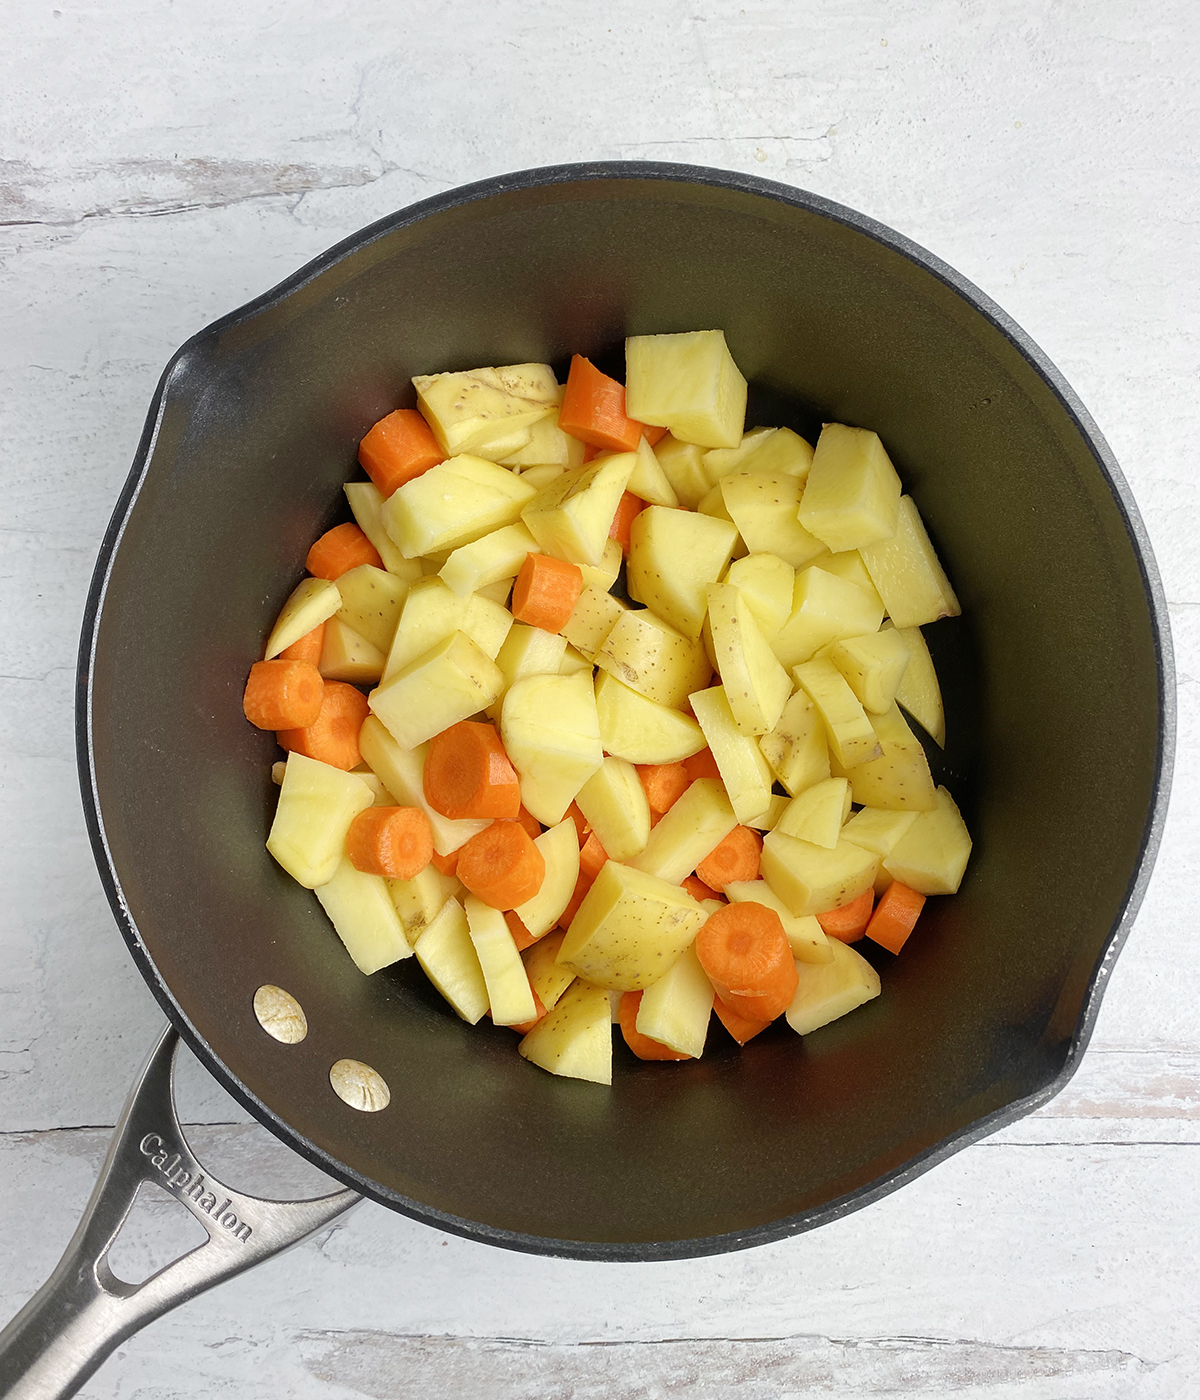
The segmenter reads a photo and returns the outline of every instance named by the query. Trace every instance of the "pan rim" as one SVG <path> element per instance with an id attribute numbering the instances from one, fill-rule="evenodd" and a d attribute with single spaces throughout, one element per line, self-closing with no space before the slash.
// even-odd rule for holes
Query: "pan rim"
<path id="1" fill-rule="evenodd" d="M 911 239 L 858 211 L 799 188 L 720 168 L 662 162 L 604 161 L 537 167 L 494 176 L 434 195 L 384 217 L 333 245 L 264 293 L 199 330 L 170 357 L 154 392 L 133 461 L 104 534 L 85 603 L 77 664 L 75 734 L 82 803 L 88 833 L 100 878 L 119 930 L 153 995 L 199 1061 L 264 1127 L 333 1179 L 419 1222 L 479 1242 L 543 1256 L 610 1262 L 662 1261 L 714 1255 L 776 1242 L 836 1220 L 893 1192 L 957 1152 L 1034 1111 L 1061 1091 L 1076 1071 L 1093 1031 L 1105 988 L 1145 893 L 1162 838 L 1170 792 L 1176 725 L 1174 666 L 1165 594 L 1148 535 L 1120 466 L 1092 417 L 1049 357 L 1003 309 L 960 273 Z M 756 196 L 804 210 L 860 232 L 940 280 L 1005 337 L 1050 390 L 1086 446 L 1111 493 L 1132 545 L 1154 634 L 1159 719 L 1152 796 L 1136 860 L 1115 919 L 1089 977 L 1081 1009 L 1060 1068 L 1028 1095 L 1002 1106 L 871 1181 L 817 1207 L 737 1232 L 676 1240 L 610 1242 L 553 1238 L 495 1227 L 443 1212 L 383 1187 L 332 1158 L 279 1117 L 229 1071 L 179 1005 L 143 943 L 126 902 L 101 818 L 93 751 L 92 684 L 99 623 L 116 553 L 147 472 L 172 384 L 199 346 L 271 309 L 348 257 L 391 233 L 429 217 L 507 193 L 595 181 L 657 182 L 697 185 Z"/>

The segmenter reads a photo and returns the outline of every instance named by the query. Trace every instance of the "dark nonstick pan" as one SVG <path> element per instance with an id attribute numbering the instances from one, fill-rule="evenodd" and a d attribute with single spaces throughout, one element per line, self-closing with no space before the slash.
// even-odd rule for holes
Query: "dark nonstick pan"
<path id="1" fill-rule="evenodd" d="M 811 1228 L 866 1203 L 1053 1096 L 1079 1063 L 1110 968 L 1148 878 L 1166 806 L 1174 704 L 1165 606 L 1145 533 L 1111 452 L 1060 374 L 1003 313 L 958 274 L 892 231 L 810 194 L 741 175 L 682 166 L 618 164 L 542 169 L 488 181 L 420 203 L 350 238 L 261 299 L 201 332 L 168 365 L 96 568 L 80 655 L 78 737 L 84 802 L 101 876 L 131 953 L 174 1026 L 211 1072 L 273 1132 L 350 1189 L 442 1229 L 527 1252 L 602 1260 L 665 1260 L 752 1246 Z M 389 409 L 410 404 L 413 373 L 587 354 L 605 363 L 627 334 L 721 327 L 752 387 L 749 419 L 814 433 L 827 418 L 877 429 L 922 512 L 963 604 L 963 618 L 927 629 L 946 690 L 949 744 L 936 769 L 957 794 L 977 846 L 960 894 L 932 902 L 902 959 L 878 952 L 884 995 L 801 1042 L 784 1027 L 686 1066 L 642 1064 L 618 1049 L 613 1089 L 547 1076 L 515 1055 L 512 1033 L 461 1024 L 408 962 L 366 979 L 353 968 L 315 900 L 274 865 L 262 846 L 273 808 L 273 739 L 247 726 L 239 705 L 246 674 L 313 538 L 338 518 L 362 433 Z M 138 1171 L 173 1189 L 212 1230 L 213 1243 L 173 1267 L 228 1272 L 310 1230 L 355 1199 L 346 1191 L 294 1218 L 218 1187 L 205 1207 L 196 1164 L 170 1125 L 166 1042 L 149 1065 L 94 1217 L 62 1270 L 6 1334 L 13 1394 L 63 1394 L 120 1336 L 212 1279 L 179 1275 L 118 1296 L 95 1258 L 124 1216 L 120 1184 Z M 263 983 L 286 988 L 307 1013 L 307 1037 L 284 1045 L 261 1029 L 251 1002 Z M 391 1089 L 386 1109 L 360 1113 L 331 1089 L 330 1067 L 346 1058 L 372 1066 Z"/>

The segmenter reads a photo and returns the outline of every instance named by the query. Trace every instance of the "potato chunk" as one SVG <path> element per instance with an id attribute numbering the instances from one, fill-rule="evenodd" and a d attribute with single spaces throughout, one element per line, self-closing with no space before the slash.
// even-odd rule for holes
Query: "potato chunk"
<path id="1" fill-rule="evenodd" d="M 527 810 L 545 826 L 559 824 L 583 784 L 600 767 L 603 757 L 591 677 L 586 671 L 567 676 L 530 676 L 516 682 L 506 692 L 501 709 L 501 734 L 504 747 L 520 778 L 522 800 Z"/>
<path id="2" fill-rule="evenodd" d="M 737 588 L 727 584 L 709 584 L 707 591 L 709 620 L 717 668 L 737 726 L 742 733 L 754 736 L 766 734 L 774 728 L 792 691 L 791 679 L 772 653 L 746 601 Z"/>
<path id="3" fill-rule="evenodd" d="M 635 454 L 635 462 L 626 489 L 649 504 L 672 508 L 679 506 L 679 500 L 654 451 L 643 436 Z"/>
<path id="4" fill-rule="evenodd" d="M 401 746 L 412 749 L 456 723 L 483 710 L 504 691 L 504 678 L 496 664 L 464 633 L 458 631 L 384 681 L 368 695 L 368 705 Z"/>
<path id="5" fill-rule="evenodd" d="M 675 886 L 693 873 L 696 868 L 737 825 L 737 818 L 721 783 L 711 778 L 702 778 L 693 782 L 654 827 L 644 849 L 629 863 Z"/>
<path id="6" fill-rule="evenodd" d="M 630 417 L 644 423 L 667 427 L 677 438 L 706 447 L 735 447 L 742 441 L 748 386 L 727 347 L 723 330 L 629 337 L 626 341 L 626 410 Z"/>
<path id="7" fill-rule="evenodd" d="M 943 703 L 936 671 L 926 643 L 919 627 L 896 629 L 909 652 L 909 662 L 898 685 L 895 697 L 898 704 L 912 716 L 939 746 L 945 746 L 945 723 Z M 888 623 L 884 626 L 890 629 L 892 624 Z"/>
<path id="8" fill-rule="evenodd" d="M 505 677 L 505 690 L 517 681 L 529 675 L 559 674 L 566 648 L 566 640 L 560 635 L 522 623 L 515 623 L 511 628 L 504 643 L 494 659 Z M 487 712 L 494 718 L 499 715 L 500 701 L 495 701 Z"/>
<path id="9" fill-rule="evenodd" d="M 410 585 L 407 580 L 371 565 L 365 564 L 345 572 L 337 582 L 341 604 L 335 616 L 385 654 L 391 645 Z"/>
<path id="10" fill-rule="evenodd" d="M 832 960 L 822 967 L 797 965 L 800 980 L 795 996 L 785 1015 L 789 1024 L 798 1034 L 806 1035 L 855 1009 L 866 1002 L 880 995 L 881 983 L 878 973 L 855 949 L 837 940 L 830 940 Z"/>
<path id="11" fill-rule="evenodd" d="M 605 543 L 600 563 L 596 565 L 579 564 L 584 589 L 592 587 L 606 593 L 610 591 L 617 580 L 624 558 L 620 543 L 611 537 Z"/>
<path id="12" fill-rule="evenodd" d="M 707 681 L 712 673 L 703 644 L 684 636 L 648 610 L 622 612 L 595 655 L 595 664 L 610 672 L 630 688 L 663 705 L 680 707 L 688 698 L 689 694 Z"/>
<path id="13" fill-rule="evenodd" d="M 724 506 L 750 553 L 771 553 L 783 559 L 795 568 L 801 568 L 825 552 L 826 546 L 803 526 L 797 514 L 805 486 L 794 476 L 742 472 L 724 478 L 720 483 L 720 493 Z"/>
<path id="14" fill-rule="evenodd" d="M 723 686 L 718 686 L 691 694 L 690 699 L 694 712 L 714 757 L 738 823 L 749 825 L 770 806 L 772 780 L 771 773 L 757 740 L 742 733 L 737 726 Z"/>
<path id="15" fill-rule="evenodd" d="M 936 805 L 936 794 L 923 748 L 894 705 L 887 713 L 873 717 L 873 728 L 881 748 L 881 756 L 861 764 L 841 765 L 834 756 L 830 766 L 836 776 L 844 776 L 850 780 L 853 801 L 865 806 L 898 810 L 932 810 Z"/>
<path id="16" fill-rule="evenodd" d="M 902 484 L 876 432 L 829 422 L 819 437 L 799 513 L 800 523 L 833 551 L 859 549 L 894 534 Z"/>
<path id="17" fill-rule="evenodd" d="M 770 644 L 782 665 L 790 667 L 809 659 L 821 648 L 838 639 L 873 633 L 878 630 L 883 616 L 882 609 L 870 595 L 855 584 L 828 572 L 818 563 L 796 573 L 791 612 L 787 620 Z"/>
<path id="18" fill-rule="evenodd" d="M 744 433 L 738 445 L 733 447 L 710 449 L 704 452 L 702 459 L 705 473 L 711 485 L 716 485 L 722 477 L 743 469 L 741 463 L 779 429 L 759 427 Z"/>
<path id="19" fill-rule="evenodd" d="M 943 617 L 960 615 L 961 610 L 958 600 L 937 557 L 916 507 L 909 496 L 900 501 L 894 535 L 860 549 L 864 562 L 896 628 L 921 626 Z"/>
<path id="20" fill-rule="evenodd" d="M 323 678 L 357 684 L 375 684 L 380 680 L 385 662 L 385 653 L 335 616 L 326 620 L 319 666 Z"/>
<path id="21" fill-rule="evenodd" d="M 562 636 L 590 662 L 591 662 L 626 609 L 626 605 L 606 591 L 593 586 L 584 588 L 569 619 L 562 630 Z"/>
<path id="22" fill-rule="evenodd" d="M 342 858 L 330 881 L 316 888 L 315 893 L 340 938 L 359 970 L 368 975 L 413 954 L 383 877 L 361 872 L 347 859 Z"/>
<path id="23" fill-rule="evenodd" d="M 529 441 L 522 447 L 498 460 L 503 465 L 524 470 L 552 465 L 567 470 L 582 465 L 586 445 L 580 440 L 564 432 L 559 425 L 559 411 L 556 407 L 548 416 L 536 420 L 529 427 Z"/>
<path id="24" fill-rule="evenodd" d="M 341 606 L 341 596 L 336 583 L 318 578 L 305 578 L 297 587 L 284 604 L 269 636 L 264 655 L 264 659 L 271 659 L 335 614 Z"/>
<path id="25" fill-rule="evenodd" d="M 635 1022 L 637 1031 L 667 1046 L 678 1053 L 698 1058 L 702 1055 L 713 1006 L 714 990 L 699 961 L 693 945 L 685 950 L 663 976 L 643 992 Z"/>
<path id="26" fill-rule="evenodd" d="M 553 1074 L 609 1085 L 612 1079 L 612 1036 L 610 1002 L 606 989 L 576 979 L 557 1003 L 519 1043 L 518 1051 L 524 1058 Z"/>
<path id="27" fill-rule="evenodd" d="M 467 894 L 464 904 L 471 942 L 475 950 L 485 980 L 493 1022 L 498 1025 L 516 1025 L 532 1020 L 537 1012 L 524 965 L 502 912 L 485 904 L 474 896 Z"/>
<path id="28" fill-rule="evenodd" d="M 432 862 L 414 877 L 408 880 L 395 878 L 386 880 L 389 895 L 403 925 L 409 942 L 414 945 L 423 932 L 436 918 L 448 900 L 455 898 L 463 888 L 454 876 L 443 875 Z M 399 805 L 394 798 L 387 805 Z"/>
<path id="29" fill-rule="evenodd" d="M 829 946 L 831 942 L 814 916 L 796 917 L 763 879 L 753 881 L 728 883 L 723 890 L 730 902 L 756 902 L 774 911 L 779 916 L 794 957 L 798 961 L 813 963 L 829 962 L 833 955 Z"/>
<path id="30" fill-rule="evenodd" d="M 728 566 L 738 535 L 731 523 L 690 512 L 649 505 L 635 517 L 631 527 L 627 578 L 630 595 L 650 608 L 659 617 L 693 641 L 699 637 L 707 606 L 706 587 L 719 579 Z"/>
<path id="31" fill-rule="evenodd" d="M 545 873 L 542 884 L 535 896 L 514 910 L 531 936 L 538 939 L 556 924 L 570 901 L 578 879 L 580 850 L 575 822 L 568 818 L 545 831 L 533 841 L 545 861 Z"/>
<path id="32" fill-rule="evenodd" d="M 893 628 L 868 635 L 843 639 L 833 644 L 829 652 L 829 658 L 844 677 L 864 708 L 871 713 L 883 713 L 891 708 L 899 684 L 909 660 L 908 648 Z"/>
<path id="33" fill-rule="evenodd" d="M 354 817 L 373 803 L 372 789 L 362 778 L 294 752 L 287 759 L 275 814 L 266 844 L 271 855 L 299 884 L 311 889 L 328 882 L 334 875 L 343 856 L 346 834 Z"/>
<path id="34" fill-rule="evenodd" d="M 661 764 L 678 762 L 704 749 L 706 741 L 700 727 L 692 717 L 676 709 L 656 703 L 626 686 L 607 671 L 599 670 L 595 678 L 595 697 L 602 744 L 606 752 L 635 764 Z"/>
<path id="35" fill-rule="evenodd" d="M 653 449 L 657 460 L 680 505 L 693 511 L 713 485 L 704 467 L 704 449 L 695 444 L 681 441 L 668 432 Z"/>
<path id="36" fill-rule="evenodd" d="M 448 459 L 398 488 L 386 501 L 382 510 L 385 527 L 406 558 L 453 550 L 518 521 L 525 506 L 538 495 L 534 488 L 511 471 L 476 456 L 460 455 Z"/>
<path id="37" fill-rule="evenodd" d="M 417 960 L 435 987 L 462 1020 L 474 1026 L 489 1009 L 489 999 L 482 969 L 470 937 L 467 918 L 462 906 L 456 899 L 448 899 L 437 914 L 418 936 L 415 947 Z"/>
<path id="38" fill-rule="evenodd" d="M 561 391 L 549 366 L 540 364 L 523 364 L 413 377 L 419 406 L 444 452 L 449 456 L 471 452 L 480 446 L 500 443 L 552 414 L 561 402 Z M 528 430 L 508 449 L 509 454 L 531 440 Z"/>
<path id="39" fill-rule="evenodd" d="M 557 960 L 595 985 L 617 990 L 640 990 L 655 983 L 694 940 L 707 915 L 681 886 L 610 859 L 601 869 L 571 923 Z"/>
<path id="40" fill-rule="evenodd" d="M 830 778 L 812 786 L 793 799 L 773 829 L 782 833 L 832 850 L 837 843 L 851 808 L 849 784 L 845 778 Z"/>
<path id="41" fill-rule="evenodd" d="M 772 644 L 792 613 L 796 574 L 793 567 L 776 555 L 762 553 L 747 555 L 731 564 L 723 580 L 740 591 L 768 643 Z"/>
<path id="42" fill-rule="evenodd" d="M 827 658 L 822 657 L 795 667 L 794 674 L 797 682 L 812 699 L 825 725 L 832 752 L 843 766 L 857 765 L 878 757 L 881 752 L 879 741 L 870 719 L 841 674 Z"/>
<path id="43" fill-rule="evenodd" d="M 600 768 L 583 785 L 576 798 L 577 805 L 610 858 L 623 863 L 645 850 L 651 829 L 650 811 L 644 787 L 633 764 L 622 758 L 609 755 L 604 758 Z"/>
<path id="44" fill-rule="evenodd" d="M 736 468 L 740 472 L 791 476 L 803 483 L 809 475 L 814 453 L 812 445 L 790 429 L 783 426 L 770 433 L 747 454 Z"/>
<path id="45" fill-rule="evenodd" d="M 465 597 L 483 587 L 501 580 L 515 578 L 528 554 L 537 551 L 537 543 L 524 525 L 519 523 L 505 526 L 453 551 L 438 573 L 442 580 L 458 597 Z"/>
<path id="46" fill-rule="evenodd" d="M 564 472 L 527 502 L 521 513 L 522 520 L 537 541 L 541 552 L 577 564 L 595 566 L 600 564 L 614 515 L 633 469 L 634 453 L 617 455 Z"/>
<path id="47" fill-rule="evenodd" d="M 763 876 L 771 888 L 796 916 L 816 915 L 850 903 L 873 886 L 879 862 L 876 855 L 843 839 L 831 850 L 773 831 L 764 838 L 761 869 Z"/>
<path id="48" fill-rule="evenodd" d="M 909 830 L 901 837 L 883 863 L 889 875 L 925 895 L 952 894 L 958 891 L 972 848 L 972 841 L 953 798 L 944 787 L 938 787 L 936 808 L 919 813 Z"/>
<path id="49" fill-rule="evenodd" d="M 372 481 L 346 483 L 343 489 L 356 521 L 380 556 L 387 571 L 412 582 L 421 576 L 420 565 L 414 560 L 406 559 L 388 533 L 383 520 L 384 498 Z"/>
<path id="50" fill-rule="evenodd" d="M 541 938 L 522 953 L 531 987 L 547 1009 L 551 1010 L 575 978 L 574 971 L 558 963 L 557 956 L 565 937 L 565 930 L 560 929 Z"/>
<path id="51" fill-rule="evenodd" d="M 759 740 L 759 747 L 776 778 L 792 797 L 831 775 L 826 729 L 816 707 L 805 691 L 799 690 L 790 698 L 775 728 Z"/>

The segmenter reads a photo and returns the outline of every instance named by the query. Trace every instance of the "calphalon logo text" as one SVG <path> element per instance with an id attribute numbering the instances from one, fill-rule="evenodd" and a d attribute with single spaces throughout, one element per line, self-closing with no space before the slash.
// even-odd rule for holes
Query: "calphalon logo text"
<path id="1" fill-rule="evenodd" d="M 168 1186 L 179 1195 L 193 1202 L 196 1207 L 215 1219 L 236 1238 L 243 1242 L 248 1242 L 252 1233 L 251 1227 L 230 1210 L 231 1201 L 228 1197 L 218 1208 L 216 1195 L 207 1189 L 208 1185 L 202 1173 L 195 1176 L 181 1165 L 182 1160 L 178 1153 L 168 1156 L 167 1148 L 158 1134 L 150 1133 L 142 1138 L 139 1145 L 141 1151 L 162 1174 Z"/>

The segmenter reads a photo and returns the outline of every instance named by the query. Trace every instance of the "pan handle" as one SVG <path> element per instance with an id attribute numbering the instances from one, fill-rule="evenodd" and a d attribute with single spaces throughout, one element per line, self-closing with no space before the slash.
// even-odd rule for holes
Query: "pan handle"
<path id="1" fill-rule="evenodd" d="M 169 1027 L 160 1039 L 133 1086 L 84 1216 L 53 1274 L 0 1334 L 0 1396 L 7 1400 L 59 1400 L 72 1395 L 124 1339 L 170 1309 L 310 1236 L 362 1200 L 357 1193 L 345 1189 L 314 1199 L 285 1202 L 264 1200 L 232 1190 L 199 1165 L 182 1132 L 174 1104 L 174 1063 L 179 1035 Z M 153 1182 L 183 1203 L 207 1231 L 209 1239 L 135 1286 L 114 1276 L 107 1257 L 143 1182 Z"/>

